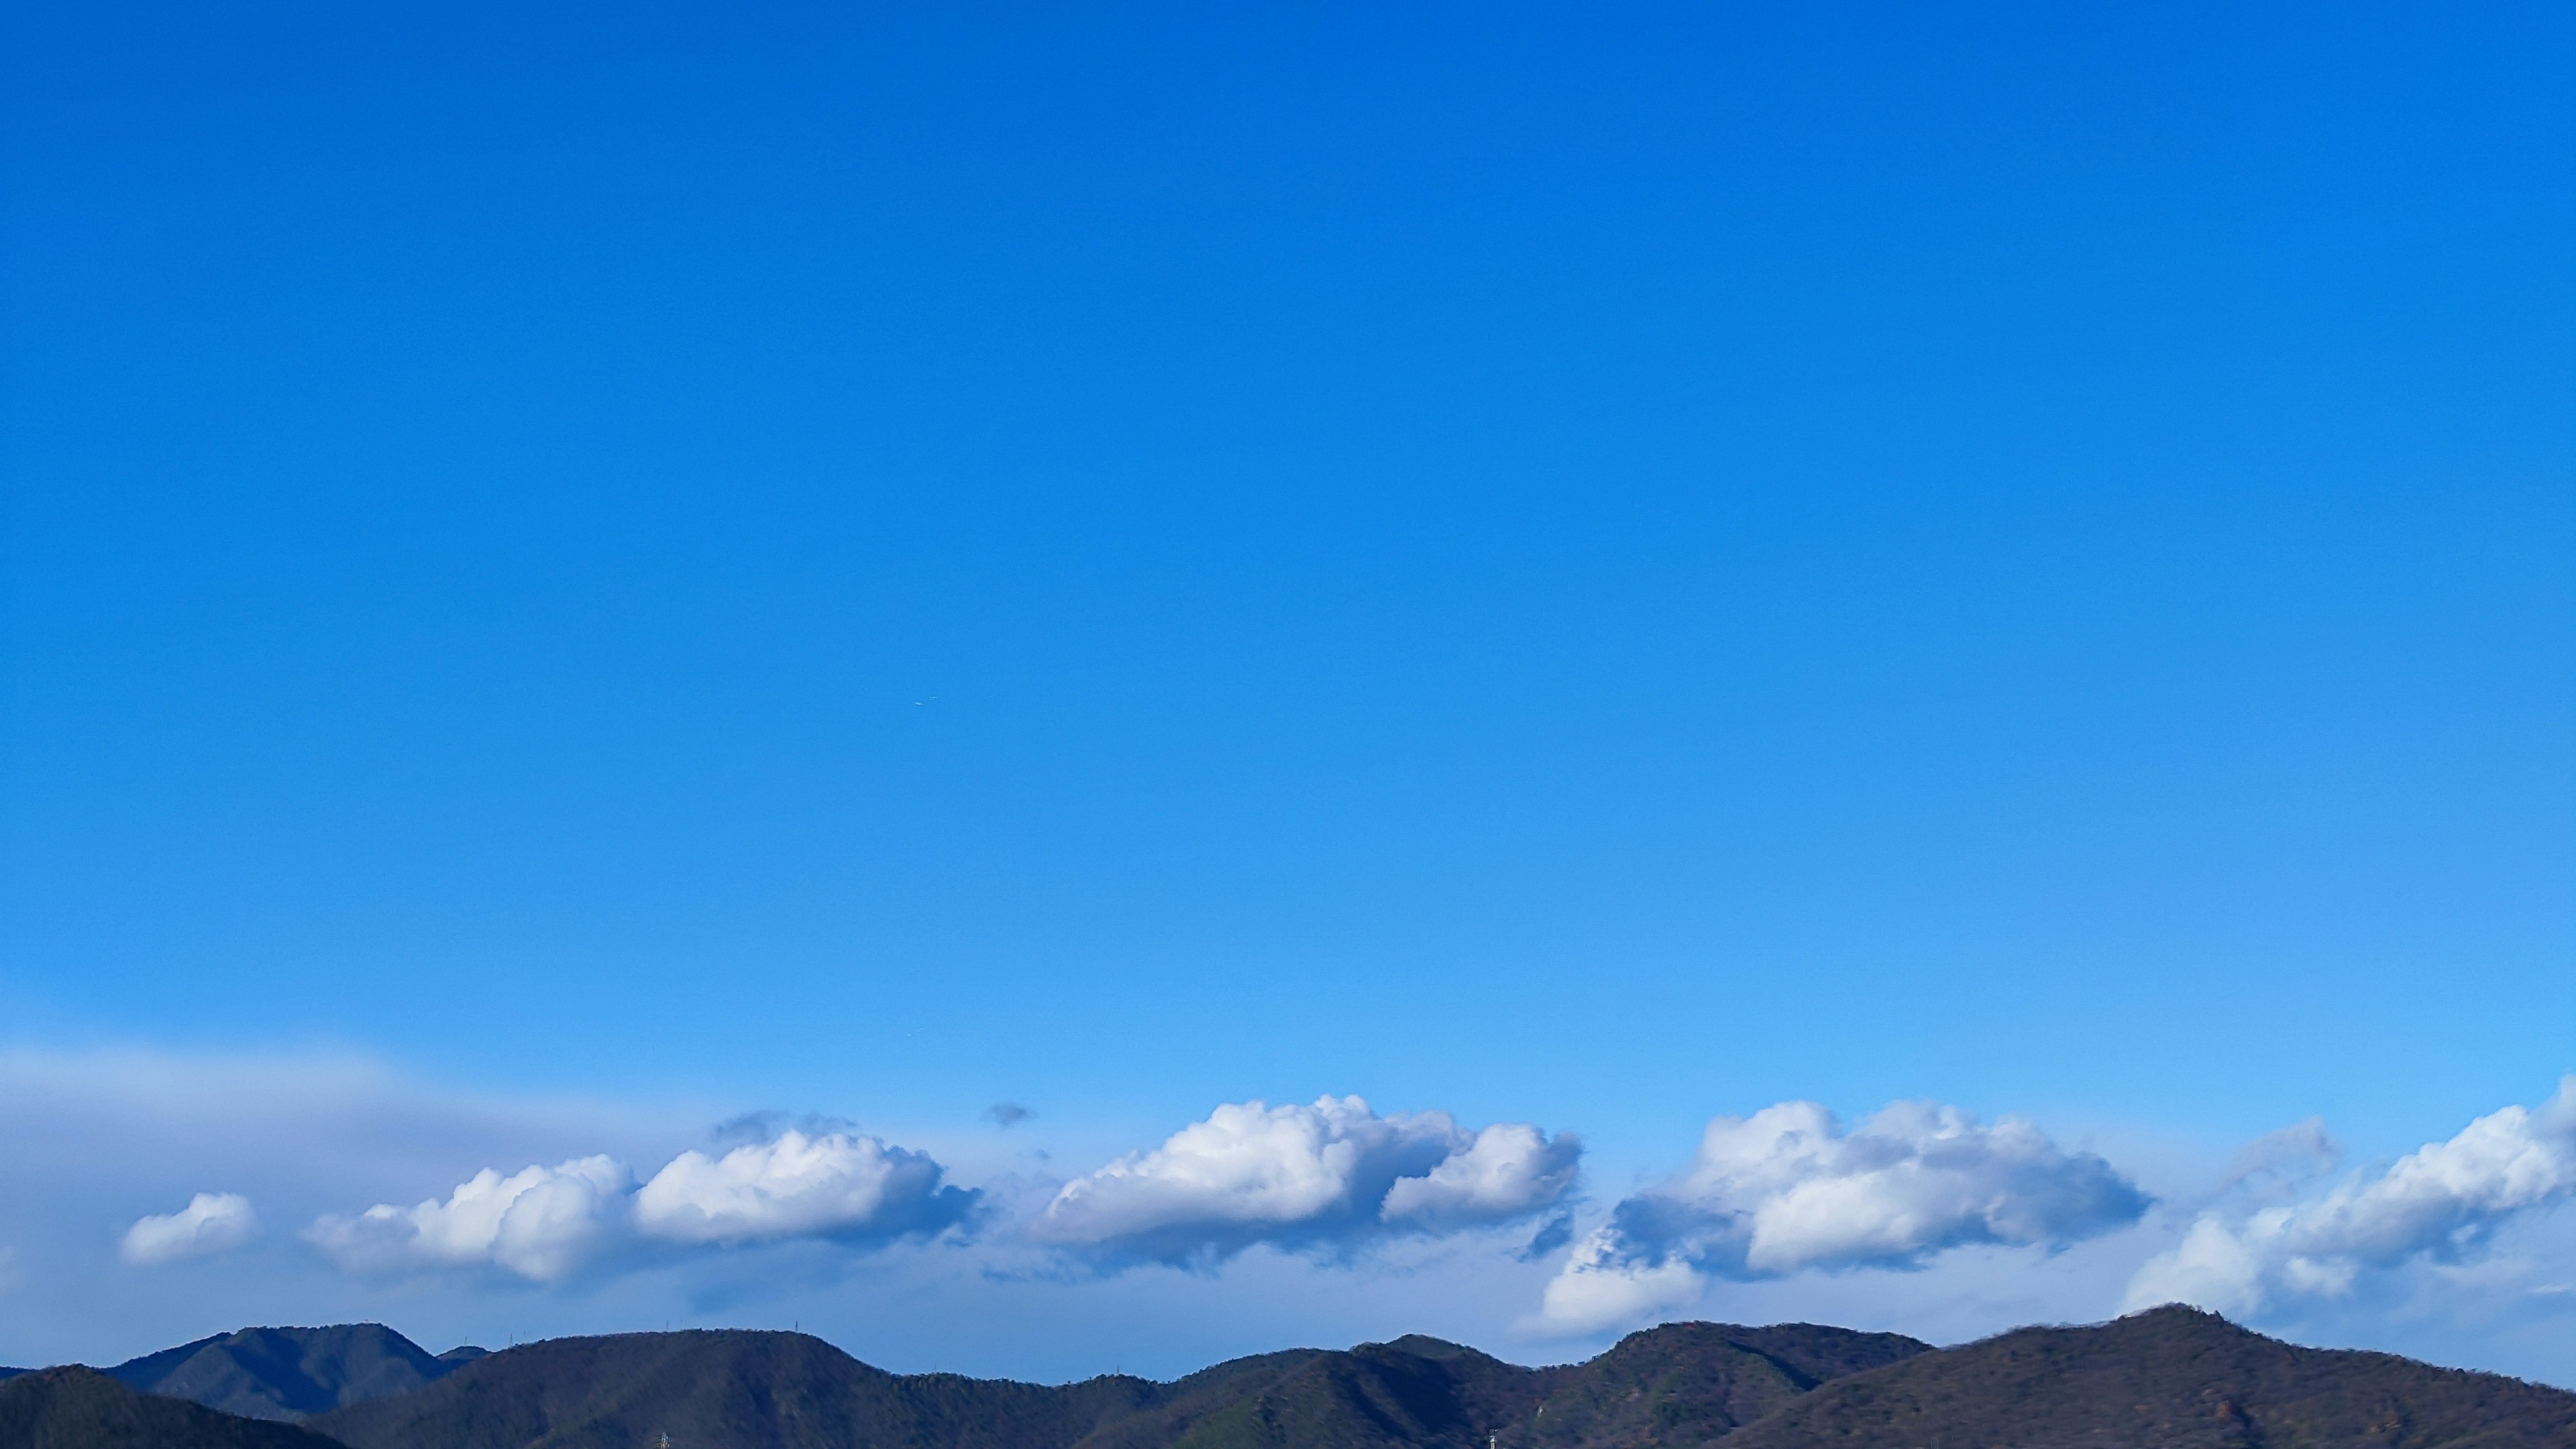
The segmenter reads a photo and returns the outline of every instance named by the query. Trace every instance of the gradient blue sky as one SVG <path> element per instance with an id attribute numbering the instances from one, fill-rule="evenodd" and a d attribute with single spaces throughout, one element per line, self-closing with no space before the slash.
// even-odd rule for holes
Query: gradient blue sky
<path id="1" fill-rule="evenodd" d="M 1623 8 L 196 6 L 10 4 L 7 58 L 5 859 L 0 1048 L 21 1064 L 12 1151 L 62 1153 L 0 1193 L 0 1291 L 27 1295 L 0 1359 L 127 1353 L 267 1315 L 417 1317 L 461 1337 L 722 1317 L 742 1295 L 434 1283 L 251 1300 L 210 1261 L 186 1306 L 118 1319 L 114 1234 L 222 1182 L 220 1158 L 152 1177 L 118 1135 L 178 1119 L 100 1083 L 354 1071 L 441 1122 L 579 1118 L 636 1149 L 755 1107 L 827 1114 L 933 1152 L 961 1180 L 1086 1172 L 1232 1102 L 1338 1095 L 1581 1134 L 1596 1207 L 1682 1168 L 1708 1118 L 1809 1098 L 1854 1118 L 1900 1098 L 2031 1117 L 2179 1203 L 2243 1142 L 2315 1115 L 2367 1165 L 2548 1097 L 2576 1058 L 2576 25 L 2562 6 Z M 1193 1364 L 1218 1319 L 1244 1342 L 1438 1328 L 1503 1349 L 1525 1302 L 1441 1296 L 1478 1270 L 1289 1257 L 1202 1277 L 1057 1283 L 1045 1310 L 931 1276 L 893 1330 L 881 1254 L 760 1300 L 878 1360 L 1034 1374 Z M 2537 1214 L 2540 1308 L 2349 1310 L 2311 1333 L 2576 1380 L 2565 1349 L 2576 1226 L 2563 1204 Z M 1927 1273 L 1822 1272 L 1745 1307 L 1960 1332 L 2115 1311 L 2119 1287 L 1989 1297 L 1956 1255 Z M 410 1167 L 388 1148 L 339 1188 L 348 1211 L 600 1146 L 459 1128 Z"/>

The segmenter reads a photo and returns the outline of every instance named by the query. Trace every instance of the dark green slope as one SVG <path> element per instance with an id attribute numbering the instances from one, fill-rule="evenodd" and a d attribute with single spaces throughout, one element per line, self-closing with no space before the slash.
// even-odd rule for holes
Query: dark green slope
<path id="1" fill-rule="evenodd" d="M 1515 1449 L 1629 1449 L 1702 1444 L 1774 1412 L 1825 1381 L 1926 1353 L 1931 1346 L 1911 1338 L 1800 1324 L 1755 1328 L 1709 1323 L 1679 1323 L 1631 1334 L 1603 1355 L 1582 1365 L 1550 1371 L 1557 1377 L 1545 1399 L 1505 1442 Z"/>
<path id="2" fill-rule="evenodd" d="M 1411 1339 L 1406 1348 L 1368 1344 L 1346 1352 L 1313 1354 L 1263 1383 L 1237 1381 L 1238 1391 L 1183 1426 L 1171 1410 L 1112 1428 L 1121 1449 L 1420 1449 L 1478 1449 L 1487 1433 L 1537 1400 L 1540 1375 L 1449 1344 L 1420 1353 L 1436 1341 Z"/>
<path id="3" fill-rule="evenodd" d="M 349 1404 L 411 1392 L 446 1375 L 452 1367 L 383 1325 L 373 1323 L 319 1327 L 247 1328 L 138 1358 L 105 1371 L 113 1377 L 144 1392 L 180 1398 L 243 1417 L 293 1421 Z"/>
<path id="4" fill-rule="evenodd" d="M 1250 1397 L 1258 1395 L 1328 1354 L 1324 1351 L 1298 1349 L 1227 1361 L 1165 1385 L 1153 1385 L 1132 1411 L 1107 1418 L 1080 1441 L 1082 1449 L 1165 1449 L 1198 1429 L 1200 1425 Z"/>
<path id="5" fill-rule="evenodd" d="M 142 1393 L 115 1379 L 85 1367 L 71 1366 L 21 1374 L 0 1384 L 0 1449 L 341 1449 L 331 1441 L 298 1427 L 223 1414 L 183 1400 Z"/>
<path id="6" fill-rule="evenodd" d="M 1731 1449 L 2077 1449 L 2569 1449 L 2576 1444 L 2576 1394 L 2496 1376 L 2441 1369 L 2389 1355 L 2299 1348 L 2249 1332 L 2213 1315 L 2171 1306 L 2088 1328 L 2029 1328 L 1826 1383 L 1728 1440 Z"/>

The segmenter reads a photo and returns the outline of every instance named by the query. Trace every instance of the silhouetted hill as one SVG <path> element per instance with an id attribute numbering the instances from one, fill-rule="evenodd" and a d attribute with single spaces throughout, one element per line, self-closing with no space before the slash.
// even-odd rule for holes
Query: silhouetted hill
<path id="1" fill-rule="evenodd" d="M 2294 1347 L 2192 1309 L 2170 1306 L 2089 1328 L 2029 1328 L 1826 1383 L 1731 1439 L 1726 1449 L 1801 1449 L 1825 1443 L 1848 1449 L 2058 1449 L 2062 1446 L 2152 1446 L 2157 1449 L 2566 1449 L 2576 1446 L 2576 1394 L 2492 1375 L 2442 1369 L 2389 1355 Z"/>
<path id="2" fill-rule="evenodd" d="M 489 1355 L 489 1351 L 476 1345 L 459 1345 L 435 1356 L 440 1361 L 452 1368 Z"/>
<path id="3" fill-rule="evenodd" d="M 71 1366 L 24 1373 L 0 1384 L 0 1449 L 341 1449 L 331 1441 L 299 1427 L 226 1415 L 179 1399 L 141 1393 L 114 1378 L 84 1367 Z"/>
<path id="4" fill-rule="evenodd" d="M 246 1418 L 293 1421 L 350 1404 L 411 1392 L 446 1375 L 455 1366 L 432 1356 L 389 1328 L 372 1323 L 311 1328 L 247 1328 L 137 1358 L 106 1371 L 113 1377 L 144 1392 L 185 1399 Z"/>

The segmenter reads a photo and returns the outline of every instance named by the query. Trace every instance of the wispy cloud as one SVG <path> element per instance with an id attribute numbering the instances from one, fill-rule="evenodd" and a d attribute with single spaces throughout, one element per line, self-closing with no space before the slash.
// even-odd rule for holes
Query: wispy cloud
<path id="1" fill-rule="evenodd" d="M 2270 1192 L 2230 1192 L 2197 1215 L 2178 1244 L 2141 1267 L 2125 1295 L 2130 1308 L 2178 1300 L 2230 1313 L 2250 1314 L 2288 1298 L 2344 1296 L 2364 1273 L 2417 1262 L 2457 1263 L 2473 1257 L 2509 1222 L 2576 1196 L 2576 1074 L 2537 1110 L 2512 1105 L 2476 1120 L 2445 1142 L 2429 1144 L 2378 1171 L 2361 1171 L 2320 1190 L 2318 1173 L 2274 1179 Z"/>
<path id="2" fill-rule="evenodd" d="M 258 1220 L 249 1199 L 236 1193 L 195 1193 L 188 1205 L 176 1213 L 145 1216 L 131 1225 L 120 1242 L 120 1257 L 129 1264 L 151 1266 L 220 1253 L 245 1244 L 258 1234 Z"/>
<path id="3" fill-rule="evenodd" d="M 1156 1149 L 1129 1155 L 1064 1186 L 1038 1215 L 1030 1231 L 1039 1241 L 1119 1260 L 1209 1264 L 1260 1242 L 1283 1247 L 1347 1248 L 1391 1234 L 1450 1232 L 1511 1221 L 1554 1207 L 1572 1193 L 1582 1147 L 1570 1133 L 1552 1137 L 1528 1124 L 1497 1124 L 1471 1133 L 1444 1112 L 1379 1115 L 1361 1097 L 1325 1097 L 1310 1105 L 1226 1104 L 1173 1135 Z"/>
<path id="4" fill-rule="evenodd" d="M 1825 1107 L 1789 1101 L 1742 1118 L 1722 1116 L 1710 1121 L 1692 1165 L 1673 1180 L 1620 1202 L 1607 1224 L 1583 1238 L 1546 1291 L 1536 1326 L 1572 1333 L 1631 1323 L 1696 1299 L 1710 1278 L 1774 1278 L 1810 1269 L 1917 1268 L 1944 1251 L 1974 1244 L 2056 1248 L 2137 1220 L 2149 1203 L 2147 1196 L 2096 1154 L 2064 1152 L 2028 1121 L 2008 1117 L 1990 1126 L 1954 1107 L 1930 1103 L 1895 1103 L 1847 1130 Z"/>

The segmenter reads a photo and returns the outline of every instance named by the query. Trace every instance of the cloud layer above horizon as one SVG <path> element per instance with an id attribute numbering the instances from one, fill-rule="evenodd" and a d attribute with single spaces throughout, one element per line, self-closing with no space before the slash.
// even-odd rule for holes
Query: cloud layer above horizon
<path id="1" fill-rule="evenodd" d="M 1621 1201 L 1608 1222 L 1583 1238 L 1547 1290 L 1539 1322 L 1572 1333 L 1628 1324 L 1696 1299 L 1711 1278 L 1773 1278 L 1807 1270 L 1910 1269 L 1949 1249 L 1978 1244 L 2054 1249 L 2138 1220 L 2150 1199 L 2098 1155 L 2063 1152 L 2028 1121 L 2008 1117 L 1990 1128 L 1955 1107 L 1909 1102 L 1894 1103 L 1846 1132 L 1831 1112 L 1813 1102 L 1787 1102 L 1742 1118 L 1722 1116 L 1710 1121 L 1692 1165 L 1671 1181 Z"/>
<path id="2" fill-rule="evenodd" d="M 2256 1140 L 2223 1172 L 2140 1172 L 2130 1153 L 2091 1151 L 2017 1117 L 1982 1118 L 1939 1102 L 1899 1102 L 1852 1121 L 1798 1100 L 1711 1119 L 1679 1168 L 1616 1197 L 1586 1198 L 1590 1161 L 1575 1134 L 1524 1122 L 1465 1123 L 1446 1111 L 1381 1111 L 1359 1096 L 1222 1103 L 1161 1138 L 1057 1175 L 1026 1127 L 990 1123 L 915 1147 L 824 1117 L 755 1112 L 709 1128 L 667 1118 L 559 1117 L 537 1132 L 476 1105 L 429 1134 L 404 1126 L 359 1078 L 330 1101 L 265 1068 L 219 1090 L 134 1088 L 137 1073 L 89 1071 L 80 1090 L 125 1093 L 123 1126 L 67 1135 L 38 1094 L 0 1110 L 26 1184 L 57 1183 L 66 1206 L 92 1196 L 123 1210 L 32 1238 L 26 1213 L 0 1222 L 18 1286 L 68 1303 L 84 1281 L 137 1294 L 215 1292 L 247 1276 L 362 1308 L 388 1291 L 474 1301 L 505 1285 L 566 1310 L 675 1292 L 698 1304 L 796 1299 L 809 1322 L 833 1284 L 910 1284 L 905 1292 L 1079 1293 L 1271 1292 L 1482 1303 L 1479 1321 L 1534 1345 L 1588 1340 L 1683 1313 L 1756 1321 L 1964 1303 L 1966 1318 L 1889 1317 L 1888 1326 L 1955 1337 L 2045 1314 L 2070 1321 L 2176 1299 L 2272 1325 L 2380 1322 L 2403 1291 L 2408 1310 L 2558 1324 L 2576 1307 L 2576 1214 L 2556 1211 L 2576 1200 L 2576 1077 L 2541 1102 L 2482 1114 L 2450 1137 L 2339 1177 L 2335 1144 L 2314 1121 Z M 93 1172 L 60 1155 L 81 1140 L 138 1144 Z"/>

